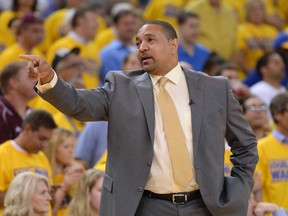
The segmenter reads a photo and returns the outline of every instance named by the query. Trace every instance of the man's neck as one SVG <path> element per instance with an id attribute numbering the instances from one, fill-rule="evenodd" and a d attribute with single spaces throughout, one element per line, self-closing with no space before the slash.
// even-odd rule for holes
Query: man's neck
<path id="1" fill-rule="evenodd" d="M 83 33 L 82 35 L 82 30 L 80 29 L 74 29 L 74 30 L 69 32 L 70 37 L 71 37 L 78 42 L 82 44 L 86 44 L 90 42 L 91 40 L 85 37 Z"/>
<path id="2" fill-rule="evenodd" d="M 26 54 L 31 54 L 32 53 L 32 49 L 35 47 L 29 45 L 26 43 L 21 39 L 19 39 L 19 43 L 18 41 L 19 46 L 25 50 Z"/>
<path id="3" fill-rule="evenodd" d="M 266 135 L 265 130 L 264 132 L 263 127 L 257 129 L 253 129 L 253 131 L 255 135 L 257 140 L 261 139 L 262 138 Z"/>
<path id="4" fill-rule="evenodd" d="M 20 147 L 26 151 L 24 143 L 25 143 L 25 134 L 24 136 L 21 132 L 14 140 L 15 143 Z"/>
<path id="5" fill-rule="evenodd" d="M 271 78 L 264 78 L 264 82 L 265 81 L 276 89 L 280 89 L 281 87 L 281 85 L 280 80 L 276 79 L 278 80 Z"/>

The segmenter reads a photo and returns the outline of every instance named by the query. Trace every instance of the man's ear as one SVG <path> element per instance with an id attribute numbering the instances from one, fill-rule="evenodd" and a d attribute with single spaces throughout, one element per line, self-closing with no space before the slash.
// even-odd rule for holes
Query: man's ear
<path id="1" fill-rule="evenodd" d="M 178 52 L 178 46 L 179 42 L 177 38 L 172 39 L 170 41 L 170 45 L 173 51 L 174 52 Z"/>
<path id="2" fill-rule="evenodd" d="M 25 132 L 23 131 L 27 132 L 31 132 L 32 130 L 31 125 L 27 124 L 23 127 L 22 131 Z"/>

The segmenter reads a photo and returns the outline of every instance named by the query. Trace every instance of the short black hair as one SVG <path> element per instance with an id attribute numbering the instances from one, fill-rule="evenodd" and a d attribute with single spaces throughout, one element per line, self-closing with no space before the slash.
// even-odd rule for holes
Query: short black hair
<path id="1" fill-rule="evenodd" d="M 226 63 L 220 64 L 220 65 L 216 67 L 215 74 L 215 76 L 222 76 L 223 71 L 226 70 L 233 70 L 238 71 L 238 69 L 236 65 L 232 63 L 228 62 L 224 62 Z"/>
<path id="2" fill-rule="evenodd" d="M 19 11 L 20 7 L 19 0 L 13 0 L 11 8 L 12 11 L 17 12 Z M 37 0 L 34 0 L 34 2 L 32 6 L 31 11 L 35 12 L 37 8 Z"/>
<path id="3" fill-rule="evenodd" d="M 215 52 L 211 52 L 208 57 L 203 66 L 203 72 L 207 73 L 208 75 L 210 71 L 215 67 L 219 67 L 219 66 L 224 64 L 227 63 L 227 60 L 221 56 L 219 55 Z"/>
<path id="4" fill-rule="evenodd" d="M 144 25 L 149 24 L 158 25 L 162 27 L 162 32 L 166 37 L 169 40 L 173 39 L 178 38 L 177 34 L 173 26 L 169 23 L 164 21 L 156 20 L 150 20 L 152 21 L 148 21 L 144 23 Z"/>
<path id="5" fill-rule="evenodd" d="M 177 21 L 179 26 L 183 24 L 187 21 L 188 18 L 194 18 L 199 19 L 199 17 L 196 13 L 188 11 L 183 11 L 185 12 L 180 13 L 177 18 Z"/>
<path id="6" fill-rule="evenodd" d="M 123 17 L 128 16 L 126 15 L 131 15 L 135 17 L 135 19 L 138 15 L 134 10 L 130 10 L 129 9 L 121 11 L 114 16 L 112 18 L 113 24 L 117 25 L 118 24 L 120 19 Z"/>
<path id="7" fill-rule="evenodd" d="M 281 93 L 275 96 L 272 100 L 270 104 L 270 112 L 275 123 L 276 125 L 278 122 L 275 118 L 275 114 L 280 113 L 285 113 L 283 112 L 287 111 L 288 101 L 288 94 L 286 91 L 285 93 Z"/>
<path id="8" fill-rule="evenodd" d="M 263 67 L 267 66 L 269 62 L 270 58 L 273 54 L 277 54 L 276 53 L 275 51 L 271 51 L 264 53 L 258 60 L 256 64 L 256 72 L 259 73 L 260 76 L 263 77 L 263 75 L 261 71 Z"/>
<path id="9" fill-rule="evenodd" d="M 8 86 L 9 81 L 13 78 L 17 76 L 20 70 L 21 69 L 26 68 L 27 64 L 26 62 L 20 61 L 14 61 L 7 65 L 2 71 L 0 75 L 0 86 L 3 94 L 5 94 L 9 91 Z"/>
<path id="10" fill-rule="evenodd" d="M 249 99 L 255 98 L 259 98 L 258 99 L 260 98 L 255 95 L 249 95 L 249 96 L 239 99 L 239 103 L 241 106 L 244 114 L 247 112 L 246 103 Z"/>
<path id="11" fill-rule="evenodd" d="M 78 19 L 84 17 L 87 12 L 91 12 L 96 13 L 96 8 L 91 6 L 92 5 L 86 4 L 88 5 L 85 5 L 76 9 L 76 11 L 72 17 L 71 22 L 72 29 L 73 28 L 75 28 L 78 24 Z M 96 23 L 96 20 L 95 21 Z"/>
<path id="12" fill-rule="evenodd" d="M 46 111 L 42 110 L 32 110 L 24 119 L 22 125 L 22 130 L 26 125 L 30 125 L 30 126 L 33 131 L 37 131 L 40 127 L 43 127 L 47 129 L 55 129 L 57 126 L 51 114 Z"/>

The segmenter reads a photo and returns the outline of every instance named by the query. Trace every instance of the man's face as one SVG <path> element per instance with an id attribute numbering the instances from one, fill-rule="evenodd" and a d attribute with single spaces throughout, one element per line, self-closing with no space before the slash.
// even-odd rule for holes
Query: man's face
<path id="1" fill-rule="evenodd" d="M 268 118 L 267 107 L 260 99 L 255 97 L 250 97 L 252 98 L 247 99 L 245 103 L 246 112 L 244 113 L 245 118 L 249 124 L 251 126 L 252 130 L 262 128 L 265 123 L 266 119 Z"/>
<path id="2" fill-rule="evenodd" d="M 71 53 L 60 62 L 58 64 L 56 68 L 56 70 L 59 76 L 65 81 L 69 83 L 75 87 L 76 88 L 84 88 L 84 82 L 83 84 L 82 74 L 85 68 L 82 59 L 77 55 L 73 53 Z"/>
<path id="3" fill-rule="evenodd" d="M 36 81 L 28 78 L 26 72 L 26 68 L 21 68 L 23 69 L 20 69 L 17 75 L 14 79 L 15 84 L 14 87 L 18 93 L 22 98 L 26 100 L 30 100 L 36 96 L 36 93 L 33 87 L 34 87 Z"/>
<path id="4" fill-rule="evenodd" d="M 142 66 L 144 70 L 152 74 L 159 75 L 164 75 L 176 66 L 176 64 L 178 61 L 177 48 L 178 50 L 178 42 L 177 38 L 168 40 L 166 36 L 163 34 L 163 30 L 160 25 L 152 24 L 145 24 L 138 32 L 136 39 L 136 44 L 138 48 L 138 59 Z"/>
<path id="5" fill-rule="evenodd" d="M 35 24 L 30 24 L 30 25 L 26 27 L 21 30 L 21 36 L 25 42 L 28 46 L 33 47 L 37 45 L 43 41 L 44 37 L 44 27 L 42 23 L 33 23 Z"/>
<path id="6" fill-rule="evenodd" d="M 30 126 L 31 125 L 26 125 L 24 129 L 24 131 L 26 139 L 26 143 L 24 144 L 24 148 L 27 152 L 32 153 L 38 153 L 38 152 L 43 150 L 48 144 L 49 141 L 52 136 L 53 129 L 49 129 L 44 127 L 39 127 L 39 129 L 37 130 L 32 130 Z"/>
<path id="7" fill-rule="evenodd" d="M 271 77 L 274 80 L 282 80 L 285 76 L 285 66 L 284 62 L 282 58 L 279 54 L 275 53 L 276 54 L 271 55 L 269 59 L 269 61 L 266 67 L 268 71 L 267 76 Z"/>
<path id="8" fill-rule="evenodd" d="M 282 133 L 286 135 L 288 135 L 288 101 L 286 104 L 286 109 L 281 112 L 274 114 L 274 116 L 277 120 L 277 129 Z"/>
<path id="9" fill-rule="evenodd" d="M 138 23 L 137 17 L 131 14 L 126 14 L 128 15 L 123 15 L 119 20 L 116 26 L 117 26 L 117 30 L 119 35 L 120 40 L 123 40 L 128 41 L 132 40 L 136 33 L 137 33 L 138 28 L 137 21 Z"/>
<path id="10" fill-rule="evenodd" d="M 84 18 L 80 18 L 79 23 L 82 23 L 79 25 L 82 25 L 85 30 L 85 35 L 86 39 L 93 40 L 96 34 L 98 26 L 99 26 L 97 22 L 97 16 L 96 12 L 88 11 L 87 11 L 83 17 Z"/>
<path id="11" fill-rule="evenodd" d="M 190 43 L 191 44 L 195 44 L 199 35 L 200 29 L 199 22 L 198 18 L 190 17 L 188 17 L 185 22 L 181 25 L 179 27 L 179 32 L 181 36 L 181 38 L 185 41 Z"/>

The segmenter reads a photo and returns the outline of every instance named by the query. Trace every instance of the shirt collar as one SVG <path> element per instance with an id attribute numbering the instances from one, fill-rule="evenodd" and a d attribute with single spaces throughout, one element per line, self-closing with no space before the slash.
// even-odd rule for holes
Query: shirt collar
<path id="1" fill-rule="evenodd" d="M 27 151 L 19 145 L 13 140 L 11 140 L 11 142 L 14 148 L 15 148 L 21 152 L 26 153 L 27 153 Z"/>
<path id="2" fill-rule="evenodd" d="M 86 39 L 78 34 L 74 31 L 70 31 L 68 34 L 69 36 L 78 42 L 82 44 L 86 44 L 89 43 L 89 40 Z"/>
<path id="3" fill-rule="evenodd" d="M 277 130 L 275 128 L 272 133 L 275 138 L 280 142 L 284 144 L 288 145 L 288 137 L 281 133 Z"/>
<path id="4" fill-rule="evenodd" d="M 176 85 L 179 83 L 180 78 L 182 69 L 179 63 L 172 69 L 172 70 L 167 73 L 164 77 L 168 78 L 169 80 L 170 81 Z M 157 85 L 156 85 L 158 81 L 162 76 L 150 74 L 150 78 L 151 76 L 153 86 L 157 88 Z"/>

